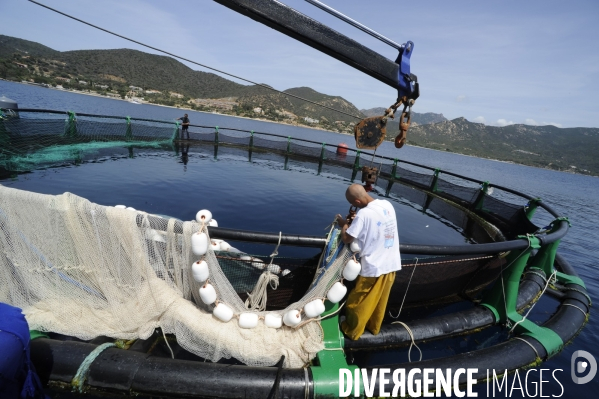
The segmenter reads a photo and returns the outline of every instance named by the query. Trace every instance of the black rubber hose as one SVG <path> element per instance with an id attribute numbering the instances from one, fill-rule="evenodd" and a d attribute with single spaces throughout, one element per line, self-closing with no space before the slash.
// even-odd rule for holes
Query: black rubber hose
<path id="1" fill-rule="evenodd" d="M 474 368 L 478 369 L 478 373 L 474 374 L 474 378 L 483 379 L 487 377 L 487 369 L 491 374 L 493 369 L 498 375 L 524 367 L 536 361 L 537 355 L 544 360 L 548 356 L 544 348 L 536 339 L 526 336 L 521 336 L 492 347 L 460 354 L 453 356 L 413 363 L 404 363 L 387 366 L 390 370 L 405 369 L 406 376 L 411 369 L 437 368 L 442 369 Z M 577 284 L 567 284 L 568 288 L 576 289 L 578 291 L 566 291 L 564 298 L 555 314 L 542 325 L 552 330 L 560 337 L 565 344 L 571 341 L 584 325 L 591 306 L 585 288 Z M 576 276 L 575 270 L 559 254 L 556 258 L 556 265 L 559 270 L 567 274 Z M 459 383 L 466 383 L 466 375 L 462 375 Z M 393 388 L 392 383 L 386 387 L 387 392 Z M 421 379 L 421 375 L 417 375 L 417 379 Z M 376 390 L 380 389 L 377 382 Z M 520 340 L 525 339 L 528 344 Z"/>
<path id="2" fill-rule="evenodd" d="M 208 227 L 208 231 L 211 237 L 238 241 L 255 242 L 270 244 L 277 244 L 279 241 L 279 235 L 280 234 L 238 230 L 216 227 Z M 327 241 L 325 237 L 309 236 L 304 236 L 288 234 L 282 234 L 280 243 L 283 245 L 303 247 L 311 247 L 324 248 Z"/>
<path id="3" fill-rule="evenodd" d="M 450 337 L 455 335 L 466 334 L 471 331 L 491 326 L 496 322 L 493 314 L 487 307 L 477 306 L 470 309 L 450 314 L 407 322 L 414 336 L 416 342 Z M 384 324 L 378 335 L 373 335 L 367 331 L 356 341 L 346 339 L 344 345 L 345 349 L 350 351 L 379 349 L 403 346 L 410 344 L 411 338 L 406 329 L 401 324 Z M 517 301 L 517 308 L 521 309 L 528 305 L 544 287 L 544 281 L 539 275 L 528 274 L 520 286 Z"/>
<path id="4" fill-rule="evenodd" d="M 267 398 L 277 377 L 278 367 L 252 367 L 154 357 L 143 353 L 113 348 L 109 348 L 100 354 L 91 365 L 86 385 L 101 390 L 127 392 L 165 397 L 216 398 Z M 31 342 L 31 358 L 43 382 L 54 381 L 70 383 L 82 362 L 96 346 L 88 343 L 40 338 Z M 306 378 L 304 369 L 283 369 L 280 376 L 279 397 L 305 399 L 307 383 L 309 397 L 313 397 L 313 385 L 311 375 Z"/>
<path id="5" fill-rule="evenodd" d="M 405 254 L 434 255 L 460 255 L 493 254 L 515 250 L 524 249 L 528 247 L 528 241 L 524 239 L 519 240 L 496 242 L 492 243 L 454 246 L 442 245 L 425 245 L 400 243 L 400 251 Z M 208 231 L 211 237 L 216 238 L 240 241 L 257 242 L 268 244 L 277 244 L 280 236 L 276 233 L 270 233 L 238 230 L 218 227 L 208 227 Z M 291 234 L 283 234 L 281 240 L 281 245 L 324 248 L 326 241 L 326 237 L 310 236 L 306 236 Z M 148 216 L 151 228 L 163 228 L 164 224 L 164 219 L 158 217 Z M 174 228 L 174 233 L 182 234 L 182 221 L 176 221 Z M 552 239 L 549 235 L 545 237 L 547 243 L 555 241 L 560 238 Z M 143 216 L 139 215 L 137 219 L 138 226 L 143 223 Z M 562 234 L 562 227 L 558 231 L 552 234 Z M 567 223 L 563 221 L 566 225 L 567 232 Z"/>
<path id="6" fill-rule="evenodd" d="M 448 357 L 417 362 L 385 366 L 391 370 L 400 369 L 405 369 L 406 376 L 412 368 L 422 369 L 429 368 L 444 370 L 448 368 L 454 371 L 459 368 L 475 368 L 479 371 L 473 375 L 475 379 L 485 379 L 487 375 L 487 369 L 492 376 L 492 369 L 499 375 L 503 374 L 505 370 L 512 371 L 529 365 L 535 362 L 538 354 L 540 358 L 545 359 L 547 354 L 542 345 L 536 340 L 527 336 L 519 336 L 535 348 L 535 351 L 527 343 L 515 338 L 495 346 Z M 582 312 L 571 306 L 561 306 L 558 310 L 543 326 L 551 329 L 558 334 L 564 343 L 569 342 L 585 324 L 586 317 Z M 466 383 L 466 375 L 460 377 L 460 383 Z M 385 388 L 391 391 L 392 384 Z M 422 379 L 419 374 L 417 379 Z"/>

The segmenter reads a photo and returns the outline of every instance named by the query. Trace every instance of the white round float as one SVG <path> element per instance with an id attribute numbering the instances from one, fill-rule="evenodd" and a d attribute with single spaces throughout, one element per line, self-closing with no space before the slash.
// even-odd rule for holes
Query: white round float
<path id="1" fill-rule="evenodd" d="M 206 234 L 202 232 L 198 232 L 191 235 L 191 242 L 192 252 L 196 255 L 200 256 L 204 255 L 207 251 L 208 247 L 208 239 Z"/>
<path id="2" fill-rule="evenodd" d="M 257 326 L 259 318 L 257 314 L 253 313 L 242 313 L 239 317 L 239 325 L 241 328 L 250 329 L 254 328 Z"/>
<path id="3" fill-rule="evenodd" d="M 231 245 L 225 241 L 221 241 L 220 244 L 220 250 L 226 252 L 231 250 Z"/>
<path id="4" fill-rule="evenodd" d="M 301 316 L 299 311 L 297 310 L 291 310 L 287 312 L 286 312 L 284 316 L 283 317 L 283 323 L 288 326 L 290 327 L 294 327 L 298 325 L 301 321 Z"/>
<path id="5" fill-rule="evenodd" d="M 207 305 L 209 305 L 215 302 L 217 298 L 217 296 L 216 292 L 214 288 L 211 284 L 207 283 L 199 289 L 199 292 L 201 300 Z"/>
<path id="6" fill-rule="evenodd" d="M 310 318 L 314 318 L 319 316 L 325 311 L 325 307 L 323 301 L 320 299 L 316 299 L 306 304 L 303 309 L 306 316 L 306 317 Z"/>
<path id="7" fill-rule="evenodd" d="M 213 251 L 220 251 L 221 249 L 220 243 L 215 240 L 211 240 L 210 247 Z"/>
<path id="8" fill-rule="evenodd" d="M 214 309 L 213 311 L 213 315 L 220 320 L 224 322 L 227 322 L 231 320 L 234 314 L 232 309 L 226 305 L 222 303 L 219 303 Z"/>
<path id="9" fill-rule="evenodd" d="M 346 294 L 347 292 L 347 287 L 346 287 L 340 282 L 336 282 L 327 293 L 327 298 L 330 302 L 334 304 L 340 302 Z"/>
<path id="10" fill-rule="evenodd" d="M 270 264 L 267 266 L 267 270 L 271 272 L 271 273 L 278 274 L 281 272 L 281 267 L 278 265 L 274 264 Z"/>
<path id="11" fill-rule="evenodd" d="M 265 317 L 264 321 L 266 326 L 272 328 L 281 328 L 282 326 L 282 316 L 278 314 L 274 313 L 269 313 L 265 315 Z"/>
<path id="12" fill-rule="evenodd" d="M 198 211 L 196 215 L 196 220 L 198 223 L 202 223 L 209 224 L 209 223 L 212 218 L 212 213 L 208 210 L 204 209 L 199 211 Z"/>
<path id="13" fill-rule="evenodd" d="M 349 281 L 352 281 L 356 279 L 359 274 L 361 270 L 361 266 L 358 262 L 353 259 L 349 259 L 344 269 L 343 270 L 343 278 Z"/>
<path id="14" fill-rule="evenodd" d="M 358 254 L 361 250 L 361 248 L 357 240 L 355 238 L 350 244 L 349 246 L 350 250 L 351 251 L 355 253 L 358 252 Z"/>
<path id="15" fill-rule="evenodd" d="M 201 260 L 193 263 L 191 268 L 192 270 L 192 275 L 195 281 L 199 283 L 203 283 L 204 282 L 208 279 L 209 275 L 209 270 L 207 262 L 203 260 Z"/>

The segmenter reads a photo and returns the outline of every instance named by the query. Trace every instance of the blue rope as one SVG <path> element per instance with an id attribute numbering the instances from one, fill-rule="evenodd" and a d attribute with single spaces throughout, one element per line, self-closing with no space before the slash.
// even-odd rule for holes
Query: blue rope
<path id="1" fill-rule="evenodd" d="M 111 347 L 115 347 L 117 345 L 114 343 L 105 343 L 95 348 L 84 360 L 79 367 L 79 368 L 71 383 L 73 390 L 77 390 L 79 393 L 83 393 L 83 386 L 89 372 L 89 369 L 91 365 L 100 354 L 105 350 Z"/>

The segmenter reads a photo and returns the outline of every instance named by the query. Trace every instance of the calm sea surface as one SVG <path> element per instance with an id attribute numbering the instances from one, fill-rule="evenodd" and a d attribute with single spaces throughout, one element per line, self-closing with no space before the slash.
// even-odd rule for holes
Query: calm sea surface
<path id="1" fill-rule="evenodd" d="M 140 151 L 133 159 L 122 156 L 83 165 L 37 171 L 1 183 L 12 187 L 53 194 L 69 191 L 105 205 L 120 203 L 150 212 L 166 214 L 186 220 L 191 220 L 199 208 L 211 209 L 220 226 L 226 227 L 316 235 L 323 235 L 326 224 L 330 223 L 335 213 L 346 213 L 348 208 L 342 196 L 348 181 L 331 177 L 317 177 L 313 172 L 291 167 L 289 171 L 281 170 L 280 164 L 265 162 L 252 163 L 233 157 L 215 159 L 192 148 L 186 166 L 175 152 Z M 595 269 L 599 255 L 596 229 L 599 224 L 599 179 L 459 155 L 409 146 L 397 151 L 391 142 L 385 142 L 376 153 L 442 169 L 510 188 L 541 198 L 561 214 L 569 217 L 572 227 L 561 243 L 559 252 L 574 266 L 585 283 L 593 301 L 599 300 L 599 283 Z M 188 113 L 192 124 L 244 129 L 277 134 L 335 144 L 344 142 L 353 148 L 353 137 L 311 129 L 232 117 L 150 105 L 139 105 L 126 102 L 0 81 L 0 93 L 18 102 L 20 108 L 47 109 L 106 115 L 172 120 Z M 554 371 L 564 387 L 564 397 L 593 397 L 599 388 L 599 376 L 586 385 L 575 385 L 570 378 L 570 360 L 573 352 L 582 348 L 599 358 L 598 340 L 599 324 L 592 314 L 589 322 L 580 335 L 557 356 L 540 366 Z M 411 231 L 399 229 L 402 242 L 460 244 L 465 238 L 437 220 L 395 203 L 399 221 Z M 543 395 L 559 395 L 561 388 L 550 376 L 544 384 Z M 537 316 L 551 311 L 553 305 L 541 303 L 535 310 Z M 155 187 L 159 187 L 165 197 L 155 202 Z M 479 397 L 486 397 L 486 391 L 480 386 Z M 145 169 L 147 174 L 127 171 Z M 540 214 L 539 226 L 547 221 Z M 292 249 L 288 256 L 296 256 Z M 517 389 L 513 396 L 520 397 Z"/>

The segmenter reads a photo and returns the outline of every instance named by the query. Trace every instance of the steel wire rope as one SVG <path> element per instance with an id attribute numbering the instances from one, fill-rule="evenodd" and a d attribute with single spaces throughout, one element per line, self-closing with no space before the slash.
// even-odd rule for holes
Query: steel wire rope
<path id="1" fill-rule="evenodd" d="M 304 101 L 357 119 L 363 119 L 363 117 L 358 116 L 312 101 L 296 95 L 275 89 L 265 84 L 258 83 L 224 71 L 202 64 L 178 55 L 169 52 L 152 46 L 127 37 L 98 26 L 75 17 L 65 13 L 33 0 L 28 0 L 28 1 L 62 15 L 97 29 L 137 44 L 151 49 L 171 56 L 219 73 L 268 89 L 278 93 Z"/>

